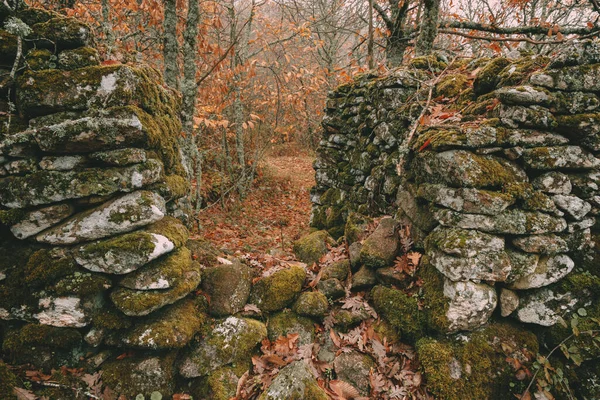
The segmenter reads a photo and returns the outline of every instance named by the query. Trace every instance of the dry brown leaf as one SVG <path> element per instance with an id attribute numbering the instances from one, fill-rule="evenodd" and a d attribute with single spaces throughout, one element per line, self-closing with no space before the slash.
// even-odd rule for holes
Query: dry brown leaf
<path id="1" fill-rule="evenodd" d="M 329 382 L 330 389 L 342 399 L 339 400 L 350 400 L 356 398 L 360 396 L 360 394 L 357 389 L 353 387 L 350 383 L 344 381 L 338 380 L 333 380 Z"/>
<path id="2" fill-rule="evenodd" d="M 14 387 L 13 390 L 13 394 L 16 396 L 17 400 L 36 400 L 39 398 L 34 393 L 28 390 L 20 388 Z"/>

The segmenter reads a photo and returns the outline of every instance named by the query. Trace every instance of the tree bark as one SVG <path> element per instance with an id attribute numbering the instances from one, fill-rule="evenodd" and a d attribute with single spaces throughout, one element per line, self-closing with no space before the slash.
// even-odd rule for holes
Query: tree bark
<path id="1" fill-rule="evenodd" d="M 178 64 L 178 52 L 177 29 L 177 23 L 176 0 L 164 0 L 164 19 L 163 23 L 164 35 L 163 46 L 164 68 L 165 81 L 168 86 L 175 89 L 179 89 L 178 84 L 179 69 Z"/>
<path id="2" fill-rule="evenodd" d="M 184 77 L 181 85 L 182 97 L 182 120 L 185 136 L 180 139 L 182 149 L 184 153 L 185 161 L 190 179 L 193 175 L 196 180 L 196 192 L 191 196 L 197 210 L 202 204 L 201 188 L 202 182 L 202 174 L 201 155 L 198 149 L 197 142 L 197 136 L 194 129 L 194 117 L 196 109 L 197 90 L 196 79 L 196 57 L 198 50 L 198 26 L 200 19 L 199 0 L 188 0 L 188 11 L 184 33 L 183 62 Z"/>
<path id="3" fill-rule="evenodd" d="M 102 0 L 101 4 L 102 14 L 102 30 L 104 31 L 106 44 L 106 58 L 109 59 L 112 52 L 115 46 L 115 38 L 113 33 L 112 24 L 110 20 L 110 7 L 109 0 Z"/>
<path id="4" fill-rule="evenodd" d="M 416 42 L 415 50 L 416 56 L 430 55 L 433 49 L 433 44 L 438 33 L 438 25 L 440 6 L 440 0 L 424 0 L 423 3 L 424 7 L 423 10 L 423 14 L 420 26 L 420 32 Z"/>

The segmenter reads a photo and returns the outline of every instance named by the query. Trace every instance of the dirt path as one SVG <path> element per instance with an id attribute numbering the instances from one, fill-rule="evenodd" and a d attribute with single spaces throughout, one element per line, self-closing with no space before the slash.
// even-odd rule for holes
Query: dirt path
<path id="1" fill-rule="evenodd" d="M 199 217 L 201 228 L 199 237 L 208 240 L 224 250 L 233 252 L 238 251 L 256 253 L 283 249 L 287 253 L 291 252 L 293 242 L 307 232 L 311 207 L 309 197 L 310 188 L 314 185 L 314 171 L 312 167 L 313 157 L 306 155 L 285 156 L 269 155 L 262 162 L 259 176 L 252 189 L 244 201 L 226 205 L 225 209 L 220 205 L 216 205 L 200 212 Z"/>

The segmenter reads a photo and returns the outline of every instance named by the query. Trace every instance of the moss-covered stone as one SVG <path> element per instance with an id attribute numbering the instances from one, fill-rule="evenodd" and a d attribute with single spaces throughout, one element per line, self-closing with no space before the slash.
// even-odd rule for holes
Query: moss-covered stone
<path id="1" fill-rule="evenodd" d="M 342 260 L 336 261 L 331 264 L 326 266 L 322 268 L 321 280 L 325 280 L 334 278 L 344 282 L 350 271 L 350 263 L 349 259 L 344 259 Z"/>
<path id="2" fill-rule="evenodd" d="M 56 68 L 57 65 L 56 60 L 56 56 L 50 51 L 46 49 L 33 49 L 26 54 L 25 61 L 29 68 L 34 71 L 47 69 Z"/>
<path id="3" fill-rule="evenodd" d="M 186 247 L 192 252 L 192 256 L 194 260 L 200 263 L 201 265 L 206 266 L 214 265 L 218 262 L 217 258 L 220 254 L 217 248 L 209 242 L 205 240 L 197 239 L 191 239 L 186 242 Z"/>
<path id="4" fill-rule="evenodd" d="M 318 262 L 321 257 L 327 253 L 328 249 L 328 245 L 334 244 L 334 241 L 326 231 L 319 231 L 308 234 L 294 243 L 294 252 L 300 261 L 304 262 L 310 265 Z"/>
<path id="5" fill-rule="evenodd" d="M 3 361 L 0 361 L 0 398 L 7 399 L 14 398 L 13 388 L 18 386 L 18 381 L 16 376 L 8 367 Z"/>
<path id="6" fill-rule="evenodd" d="M 185 247 L 182 247 L 164 256 L 150 262 L 142 268 L 128 274 L 119 282 L 119 285 L 130 289 L 143 290 L 169 289 L 177 285 L 181 280 L 185 279 L 186 273 L 193 269 L 192 264 L 191 251 Z"/>
<path id="7" fill-rule="evenodd" d="M 75 272 L 61 279 L 53 285 L 48 288 L 57 295 L 60 296 L 76 295 L 82 297 L 86 297 L 101 293 L 112 287 L 112 281 L 108 277 L 97 274 L 94 274 L 86 272 L 75 271 Z"/>
<path id="8" fill-rule="evenodd" d="M 121 287 L 111 292 L 110 297 L 113 303 L 120 311 L 129 316 L 142 316 L 147 315 L 167 305 L 172 304 L 181 299 L 197 288 L 201 280 L 200 265 L 194 261 L 191 269 L 187 272 L 185 277 L 181 280 L 173 287 L 167 290 L 134 290 Z"/>
<path id="9" fill-rule="evenodd" d="M 67 70 L 71 70 L 100 64 L 100 58 L 97 50 L 91 47 L 82 47 L 70 50 L 65 50 L 59 53 L 58 58 L 58 65 L 60 69 Z"/>
<path id="10" fill-rule="evenodd" d="M 77 270 L 77 266 L 74 259 L 69 255 L 62 251 L 58 250 L 51 250 L 43 249 L 36 252 L 30 257 L 25 266 L 25 281 L 33 287 L 40 287 L 44 285 L 49 284 L 61 278 L 74 274 Z"/>
<path id="11" fill-rule="evenodd" d="M 226 319 L 218 321 L 213 330 L 187 353 L 179 368 L 180 374 L 187 378 L 205 376 L 217 368 L 228 365 L 235 366 L 243 364 L 248 365 L 253 351 L 262 340 L 267 337 L 267 327 L 262 323 L 253 319 L 239 318 L 231 316 Z"/>
<path id="12" fill-rule="evenodd" d="M 493 91 L 496 87 L 500 80 L 499 74 L 510 62 L 507 58 L 499 57 L 493 59 L 478 72 L 473 83 L 473 89 L 476 96 L 480 96 Z"/>
<path id="13" fill-rule="evenodd" d="M 418 298 L 414 296 L 410 297 L 404 292 L 394 289 L 381 286 L 375 286 L 371 292 L 371 297 L 375 310 L 391 325 L 396 329 L 402 332 L 402 336 L 412 341 L 422 336 L 426 328 L 426 316 L 424 311 L 419 310 Z"/>
<path id="14" fill-rule="evenodd" d="M 447 67 L 447 63 L 441 60 L 435 55 L 429 55 L 427 56 L 422 56 L 416 57 L 411 60 L 408 65 L 413 68 L 433 72 L 438 73 L 442 71 Z"/>
<path id="15" fill-rule="evenodd" d="M 17 36 L 13 35 L 2 29 L 0 29 L 0 60 L 1 58 L 0 66 L 12 68 L 17 52 Z"/>
<path id="16" fill-rule="evenodd" d="M 134 327 L 126 332 L 118 334 L 123 345 L 127 347 L 156 350 L 173 349 L 185 347 L 200 330 L 206 319 L 205 309 L 196 301 L 188 299 L 173 305 L 158 312 L 150 318 L 136 323 Z"/>
<path id="17" fill-rule="evenodd" d="M 350 212 L 346 220 L 346 224 L 344 230 L 344 235 L 348 245 L 361 240 L 365 237 L 368 225 L 372 222 L 372 218 L 356 213 Z"/>
<path id="18" fill-rule="evenodd" d="M 35 42 L 38 47 L 65 49 L 74 48 L 85 46 L 91 41 L 91 30 L 89 26 L 82 22 L 74 18 L 69 18 L 59 17 L 50 19 L 44 22 L 37 23 L 32 26 L 33 33 L 30 36 Z"/>
<path id="19" fill-rule="evenodd" d="M 314 323 L 310 318 L 304 317 L 290 311 L 284 311 L 273 315 L 269 319 L 267 325 L 269 340 L 273 342 L 282 336 L 286 336 L 289 334 L 299 334 L 298 342 L 299 346 L 313 343 L 315 338 L 315 330 Z"/>
<path id="20" fill-rule="evenodd" d="M 531 57 L 523 57 L 507 65 L 498 75 L 499 79 L 498 87 L 515 86 L 526 82 L 534 72 L 544 68 L 550 61 L 550 58 L 545 56 L 533 56 Z"/>
<path id="21" fill-rule="evenodd" d="M 538 349 L 536 337 L 531 333 L 507 324 L 495 324 L 473 334 L 468 342 L 462 342 L 455 340 L 437 340 L 429 338 L 420 339 L 416 346 L 418 355 L 427 383 L 428 389 L 437 397 L 450 400 L 467 399 L 505 399 L 513 394 L 522 394 L 528 381 L 518 381 L 514 375 L 514 370 L 506 360 L 507 356 L 521 361 L 527 366 L 526 359 L 531 359 Z"/>
<path id="22" fill-rule="evenodd" d="M 306 275 L 305 270 L 299 266 L 293 266 L 287 269 L 278 271 L 267 277 L 261 279 L 254 284 L 249 301 L 249 303 L 255 304 L 264 312 L 271 312 L 279 310 L 291 304 L 295 298 L 301 291 Z"/>
<path id="23" fill-rule="evenodd" d="M 243 309 L 250 295 L 252 278 L 252 269 L 235 259 L 231 264 L 226 264 L 209 267 L 203 271 L 203 276 L 202 287 L 211 299 L 209 307 L 209 314 L 216 316 L 223 316 L 235 314 Z"/>
<path id="24" fill-rule="evenodd" d="M 321 318 L 325 316 L 329 307 L 329 303 L 326 296 L 322 293 L 318 291 L 311 292 L 303 292 L 296 301 L 293 306 L 293 310 L 300 315 L 315 318 Z"/>
<path id="25" fill-rule="evenodd" d="M 169 216 L 167 216 L 162 219 L 146 227 L 145 230 L 150 233 L 158 234 L 164 236 L 170 240 L 174 245 L 177 248 L 184 246 L 188 241 L 189 235 L 189 231 L 179 219 Z"/>
<path id="26" fill-rule="evenodd" d="M 137 395 L 149 396 L 153 392 L 158 392 L 166 397 L 170 397 L 174 393 L 175 375 L 175 371 L 174 364 L 176 356 L 176 351 L 159 356 L 139 356 L 117 360 L 111 360 L 102 364 L 102 379 L 104 384 L 115 392 L 129 398 L 133 398 Z"/>
<path id="27" fill-rule="evenodd" d="M 458 73 L 456 74 L 449 74 L 443 77 L 436 85 L 435 90 L 436 96 L 441 96 L 449 98 L 453 98 L 457 97 L 464 91 L 469 88 L 470 88 L 469 81 L 466 75 Z"/>
<path id="28" fill-rule="evenodd" d="M 267 389 L 259 396 L 258 400 L 276 400 L 280 399 L 299 400 L 326 400 L 330 398 L 323 389 L 321 389 L 304 361 L 300 360 L 292 363 L 283 368 L 275 378 Z"/>
<path id="29" fill-rule="evenodd" d="M 360 262 L 365 266 L 369 268 L 378 268 L 390 266 L 396 257 L 400 248 L 398 232 L 399 226 L 397 222 L 392 217 L 383 217 L 378 226 L 373 233 L 363 241 L 360 256 Z"/>
<path id="30" fill-rule="evenodd" d="M 342 381 L 350 383 L 355 388 L 364 396 L 370 394 L 370 380 L 371 370 L 376 367 L 375 361 L 368 354 L 364 354 L 354 350 L 350 352 L 344 352 L 337 356 L 334 361 L 333 366 L 338 378 Z"/>
<path id="31" fill-rule="evenodd" d="M 198 378 L 194 380 L 190 389 L 190 394 L 195 398 L 217 400 L 228 400 L 235 397 L 239 380 L 248 369 L 246 365 L 239 365 L 235 367 L 226 366 L 218 368 L 204 377 Z"/>

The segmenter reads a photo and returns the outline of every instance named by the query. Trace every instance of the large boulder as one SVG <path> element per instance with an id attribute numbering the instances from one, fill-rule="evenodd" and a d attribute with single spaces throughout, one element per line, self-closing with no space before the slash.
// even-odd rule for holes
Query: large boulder
<path id="1" fill-rule="evenodd" d="M 292 267 L 274 272 L 272 275 L 260 279 L 254 285 L 251 292 L 249 303 L 254 304 L 264 312 L 271 312 L 280 310 L 291 304 L 296 297 L 301 292 L 306 276 L 305 269 L 297 265 Z"/>
<path id="2" fill-rule="evenodd" d="M 203 272 L 202 288 L 208 295 L 210 299 L 209 310 L 210 314 L 216 316 L 223 316 L 235 314 L 243 309 L 249 297 L 252 284 L 252 270 L 237 259 L 228 264 L 224 264 L 206 268 Z"/>

